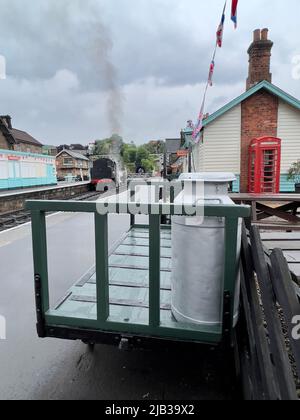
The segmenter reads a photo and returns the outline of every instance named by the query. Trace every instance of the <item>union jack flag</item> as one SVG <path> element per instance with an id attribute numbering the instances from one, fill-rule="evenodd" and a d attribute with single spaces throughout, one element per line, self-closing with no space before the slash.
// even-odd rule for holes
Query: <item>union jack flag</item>
<path id="1" fill-rule="evenodd" d="M 224 31 L 225 15 L 225 10 L 224 10 L 220 24 L 217 31 L 217 46 L 221 48 L 223 44 L 223 35 Z"/>
<path id="2" fill-rule="evenodd" d="M 231 19 L 234 23 L 235 29 L 237 28 L 237 12 L 238 4 L 238 0 L 232 0 L 231 18 Z"/>

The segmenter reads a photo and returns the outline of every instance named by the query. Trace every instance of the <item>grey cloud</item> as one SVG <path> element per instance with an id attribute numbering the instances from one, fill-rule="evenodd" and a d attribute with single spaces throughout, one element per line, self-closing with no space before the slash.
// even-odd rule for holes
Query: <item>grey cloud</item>
<path id="1" fill-rule="evenodd" d="M 6 56 L 8 79 L 0 82 L 0 113 L 11 113 L 16 124 L 49 143 L 88 141 L 111 134 L 115 130 L 122 130 L 122 134 L 130 140 L 144 141 L 150 138 L 176 135 L 187 119 L 194 118 L 198 113 L 215 39 L 215 34 L 224 0 L 214 0 L 209 3 L 197 0 L 42 0 L 0 0 L 1 10 L 0 43 L 0 54 Z M 300 53 L 298 42 L 298 18 L 300 7 L 299 0 L 289 0 L 288 5 L 278 0 L 254 0 L 239 3 L 239 30 L 235 31 L 227 15 L 223 49 L 218 50 L 213 88 L 209 92 L 207 109 L 211 112 L 243 91 L 247 72 L 247 48 L 251 41 L 253 28 L 269 26 L 271 39 L 275 42 L 272 61 L 273 65 L 274 83 L 300 98 L 300 82 L 292 79 L 291 58 L 293 54 Z"/>

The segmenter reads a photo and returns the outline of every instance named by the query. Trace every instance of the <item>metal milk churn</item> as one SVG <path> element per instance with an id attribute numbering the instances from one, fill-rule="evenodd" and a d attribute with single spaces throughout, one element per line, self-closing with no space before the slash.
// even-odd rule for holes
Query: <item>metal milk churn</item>
<path id="1" fill-rule="evenodd" d="M 197 324 L 207 327 L 217 327 L 222 325 L 225 259 L 225 218 L 173 216 L 172 221 L 172 314 L 178 322 Z M 182 202 L 192 204 L 198 203 L 218 205 L 224 204 L 235 205 L 228 195 L 228 188 L 229 182 L 235 181 L 235 176 L 231 174 L 219 173 L 195 173 L 181 175 L 180 180 L 185 182 L 183 192 L 176 197 L 175 204 Z M 238 276 L 236 284 L 234 323 L 237 323 L 238 315 L 240 288 L 240 277 Z M 235 258 L 240 259 L 242 221 L 239 221 L 238 247 Z M 200 196 L 195 191 L 196 183 L 200 183 Z"/>

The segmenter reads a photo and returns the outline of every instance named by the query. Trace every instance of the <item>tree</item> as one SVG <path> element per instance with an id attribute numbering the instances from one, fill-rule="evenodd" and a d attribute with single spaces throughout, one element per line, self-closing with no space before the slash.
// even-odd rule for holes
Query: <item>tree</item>
<path id="1" fill-rule="evenodd" d="M 300 183 L 300 160 L 296 161 L 298 162 L 294 162 L 289 170 L 288 175 L 288 180 L 294 181 L 296 185 Z"/>
<path id="2" fill-rule="evenodd" d="M 146 173 L 151 173 L 155 168 L 155 163 L 152 159 L 151 157 L 148 159 L 142 159 L 141 164 L 141 165 L 144 169 Z"/>
<path id="3" fill-rule="evenodd" d="M 135 145 L 133 144 L 124 144 L 121 153 L 125 164 L 132 164 L 136 162 L 137 156 L 137 149 Z"/>
<path id="4" fill-rule="evenodd" d="M 122 149 L 123 145 L 123 138 L 117 135 L 113 135 L 109 138 L 101 140 L 97 140 L 95 143 L 95 146 L 93 154 L 98 155 L 106 155 L 118 153 Z"/>
<path id="5" fill-rule="evenodd" d="M 154 154 L 158 155 L 159 154 L 163 154 L 165 150 L 165 143 L 161 140 L 157 141 L 151 141 L 147 144 L 145 146 L 147 150 L 148 150 L 150 154 Z"/>
<path id="6" fill-rule="evenodd" d="M 157 156 L 164 152 L 164 142 L 160 141 L 156 142 L 149 142 L 148 144 L 142 145 L 137 147 L 134 143 L 127 144 L 123 144 L 121 153 L 125 164 L 129 172 L 135 172 L 137 168 L 141 167 L 147 172 L 152 172 L 156 167 Z"/>
<path id="7" fill-rule="evenodd" d="M 111 139 L 105 139 L 103 140 L 97 140 L 95 143 L 94 154 L 97 155 L 107 155 L 110 153 L 111 147 Z"/>
<path id="8" fill-rule="evenodd" d="M 136 161 L 137 165 L 141 165 L 143 160 L 145 160 L 149 159 L 150 154 L 146 147 L 144 146 L 140 146 L 137 150 L 137 154 Z"/>

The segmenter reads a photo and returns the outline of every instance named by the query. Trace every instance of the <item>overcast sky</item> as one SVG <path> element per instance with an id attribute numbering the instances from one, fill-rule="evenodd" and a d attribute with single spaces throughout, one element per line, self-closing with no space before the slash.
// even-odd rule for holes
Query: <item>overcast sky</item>
<path id="1" fill-rule="evenodd" d="M 1 14 L 0 37 L 0 52 L 7 60 L 7 79 L 0 81 L 0 114 L 11 114 L 15 127 L 27 131 L 41 141 L 48 144 L 77 143 L 86 144 L 93 140 L 106 137 L 116 131 L 127 141 L 144 142 L 155 139 L 178 136 L 188 119 L 195 119 L 199 111 L 215 38 L 215 34 L 220 18 L 224 0 L 91 0 L 0 0 Z M 228 9 L 223 48 L 218 51 L 213 88 L 209 92 L 206 111 L 212 112 L 244 91 L 248 65 L 247 48 L 251 43 L 253 29 L 269 27 L 270 37 L 274 42 L 272 63 L 273 83 L 300 99 L 300 81 L 292 77 L 292 58 L 300 54 L 299 31 L 300 0 L 239 0 L 239 28 L 235 31 L 231 22 Z"/>

